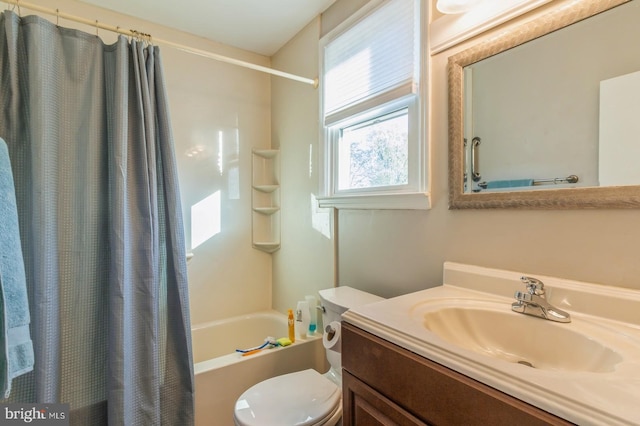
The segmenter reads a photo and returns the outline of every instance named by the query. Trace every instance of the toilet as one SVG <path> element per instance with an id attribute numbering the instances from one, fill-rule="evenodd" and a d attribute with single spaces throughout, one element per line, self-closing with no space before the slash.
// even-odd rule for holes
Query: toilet
<path id="1" fill-rule="evenodd" d="M 236 401 L 234 420 L 236 426 L 281 426 L 285 425 L 308 426 L 324 425 L 331 426 L 341 424 L 342 414 L 342 389 L 341 354 L 333 348 L 326 350 L 327 359 L 330 365 L 330 370 L 323 374 L 311 369 L 278 376 L 259 383 L 246 390 Z M 322 310 L 322 318 L 325 330 L 332 321 L 341 321 L 341 315 L 350 308 L 383 300 L 383 298 L 347 286 L 319 290 Z"/>

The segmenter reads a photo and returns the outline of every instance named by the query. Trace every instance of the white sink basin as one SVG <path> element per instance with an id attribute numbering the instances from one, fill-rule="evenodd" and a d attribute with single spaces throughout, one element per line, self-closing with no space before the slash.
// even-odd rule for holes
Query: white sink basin
<path id="1" fill-rule="evenodd" d="M 368 305 L 357 306 L 343 314 L 343 320 L 399 346 L 574 423 L 587 426 L 640 426 L 640 412 L 638 408 L 640 381 L 640 291 L 540 276 L 530 273 L 499 270 L 446 262 L 442 285 Z M 534 276 L 546 283 L 545 297 L 549 303 L 570 313 L 571 323 L 559 323 L 511 311 L 515 291 L 524 291 L 521 275 Z"/>
<path id="2" fill-rule="evenodd" d="M 446 307 L 425 313 L 421 319 L 425 328 L 448 342 L 467 350 L 513 363 L 544 370 L 581 371 L 600 373 L 611 372 L 622 359 L 621 355 L 604 344 L 576 331 L 568 324 L 557 323 L 513 312 L 509 308 L 497 305 L 491 308 L 455 307 Z"/>

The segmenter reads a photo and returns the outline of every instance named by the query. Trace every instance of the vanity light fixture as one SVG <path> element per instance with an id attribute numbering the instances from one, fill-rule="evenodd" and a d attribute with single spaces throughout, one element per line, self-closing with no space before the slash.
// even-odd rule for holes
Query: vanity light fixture
<path id="1" fill-rule="evenodd" d="M 440 12 L 447 14 L 457 14 L 466 12 L 472 9 L 484 0 L 437 0 L 436 7 Z"/>

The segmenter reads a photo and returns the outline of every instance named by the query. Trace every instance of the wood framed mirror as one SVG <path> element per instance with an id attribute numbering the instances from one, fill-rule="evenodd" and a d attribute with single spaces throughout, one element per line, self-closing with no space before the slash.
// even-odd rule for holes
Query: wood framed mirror
<path id="1" fill-rule="evenodd" d="M 605 127 L 618 130 L 619 124 L 602 124 L 603 117 L 613 115 L 617 119 L 621 114 L 603 113 L 602 81 L 617 81 L 621 77 L 637 73 L 640 85 L 640 56 L 634 38 L 618 27 L 612 32 L 623 38 L 612 50 L 606 43 L 614 43 L 589 28 L 580 29 L 579 25 L 609 25 L 615 13 L 627 18 L 630 26 L 640 28 L 640 3 L 628 0 L 576 0 L 552 2 L 547 11 L 532 20 L 527 20 L 465 50 L 450 57 L 448 63 L 449 105 L 449 209 L 483 208 L 561 209 L 596 208 L 640 208 L 640 135 L 628 141 L 627 148 L 598 142 Z M 505 103 L 503 112 L 497 103 L 482 104 L 494 119 L 483 126 L 490 136 L 489 141 L 474 133 L 474 128 L 481 128 L 481 115 L 473 98 L 484 93 L 475 77 L 484 71 L 476 66 L 488 62 L 499 64 L 509 56 L 521 66 L 524 58 L 535 58 L 525 50 L 537 44 L 542 52 L 550 52 L 550 64 L 535 62 L 526 69 L 535 73 L 533 78 L 513 65 L 501 65 L 507 79 L 494 71 L 484 73 L 494 75 L 494 80 L 511 80 L 510 76 L 518 76 L 536 97 L 543 91 L 538 85 L 549 85 L 550 97 L 530 101 L 520 94 L 515 96 L 521 105 Z M 588 94 L 578 96 L 561 94 L 552 84 L 562 87 L 572 85 L 564 82 L 552 83 L 545 71 L 565 67 L 563 61 L 583 55 L 582 61 L 571 67 L 590 70 L 594 64 L 612 62 L 595 58 L 594 39 L 602 45 L 597 49 L 607 53 L 613 50 L 623 52 L 626 57 L 638 56 L 637 63 L 624 59 L 623 65 L 592 73 L 590 80 L 577 71 L 565 71 L 570 81 L 586 87 Z M 513 165 L 503 167 L 502 175 L 490 168 L 486 175 L 487 182 L 507 182 L 508 186 L 487 184 L 470 165 L 480 166 L 483 156 L 490 156 L 487 146 L 496 140 L 495 152 L 501 152 Z M 562 47 L 555 53 L 541 43 L 558 44 L 559 37 L 575 40 L 585 38 L 566 33 L 567 29 L 591 34 L 594 40 L 585 40 L 587 48 Z M 532 129 L 515 128 L 505 139 L 509 145 L 498 145 L 494 129 L 505 123 L 519 123 L 531 121 Z M 526 150 L 521 153 L 510 152 L 518 143 L 528 147 L 548 145 L 549 153 L 533 154 Z M 537 121 L 544 113 L 555 114 L 555 121 L 568 125 L 568 129 L 558 130 L 546 122 Z M 560 154 L 564 149 L 567 158 L 585 157 L 587 166 L 569 164 Z M 506 86 L 488 91 L 496 99 L 499 92 L 514 93 L 514 89 Z M 585 104 L 586 118 L 574 119 L 572 112 Z M 524 119 L 507 116 L 509 110 L 522 112 Z M 553 172 L 552 158 L 559 157 L 557 172 Z M 624 179 L 638 169 L 637 180 Z M 484 150 L 472 158 L 473 146 Z M 568 144 L 566 134 L 574 134 L 572 145 Z M 628 172 L 620 165 L 627 161 L 631 168 Z M 593 146 L 587 144 L 587 139 L 594 139 Z M 639 17 L 631 17 L 630 12 L 637 12 Z M 632 154 L 637 145 L 638 158 Z M 537 110 L 528 109 L 538 103 Z M 576 104 L 564 104 L 572 99 Z M 553 141 L 561 135 L 565 139 Z M 640 99 L 640 92 L 633 97 Z M 533 161 L 538 157 L 545 160 Z"/>

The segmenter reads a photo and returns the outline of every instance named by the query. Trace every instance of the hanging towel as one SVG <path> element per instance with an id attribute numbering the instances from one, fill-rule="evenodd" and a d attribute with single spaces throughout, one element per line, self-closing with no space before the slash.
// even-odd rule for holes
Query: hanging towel
<path id="1" fill-rule="evenodd" d="M 507 180 L 489 181 L 486 185 L 486 189 L 510 188 L 519 187 L 533 186 L 533 179 L 517 179 L 515 180 Z"/>
<path id="2" fill-rule="evenodd" d="M 27 294 L 25 273 L 19 231 L 17 209 L 14 185 L 7 145 L 0 137 L 0 318 L 0 398 L 7 398 L 10 393 L 12 379 L 33 369 L 34 361 L 33 347 L 29 329 L 30 318 Z"/>

